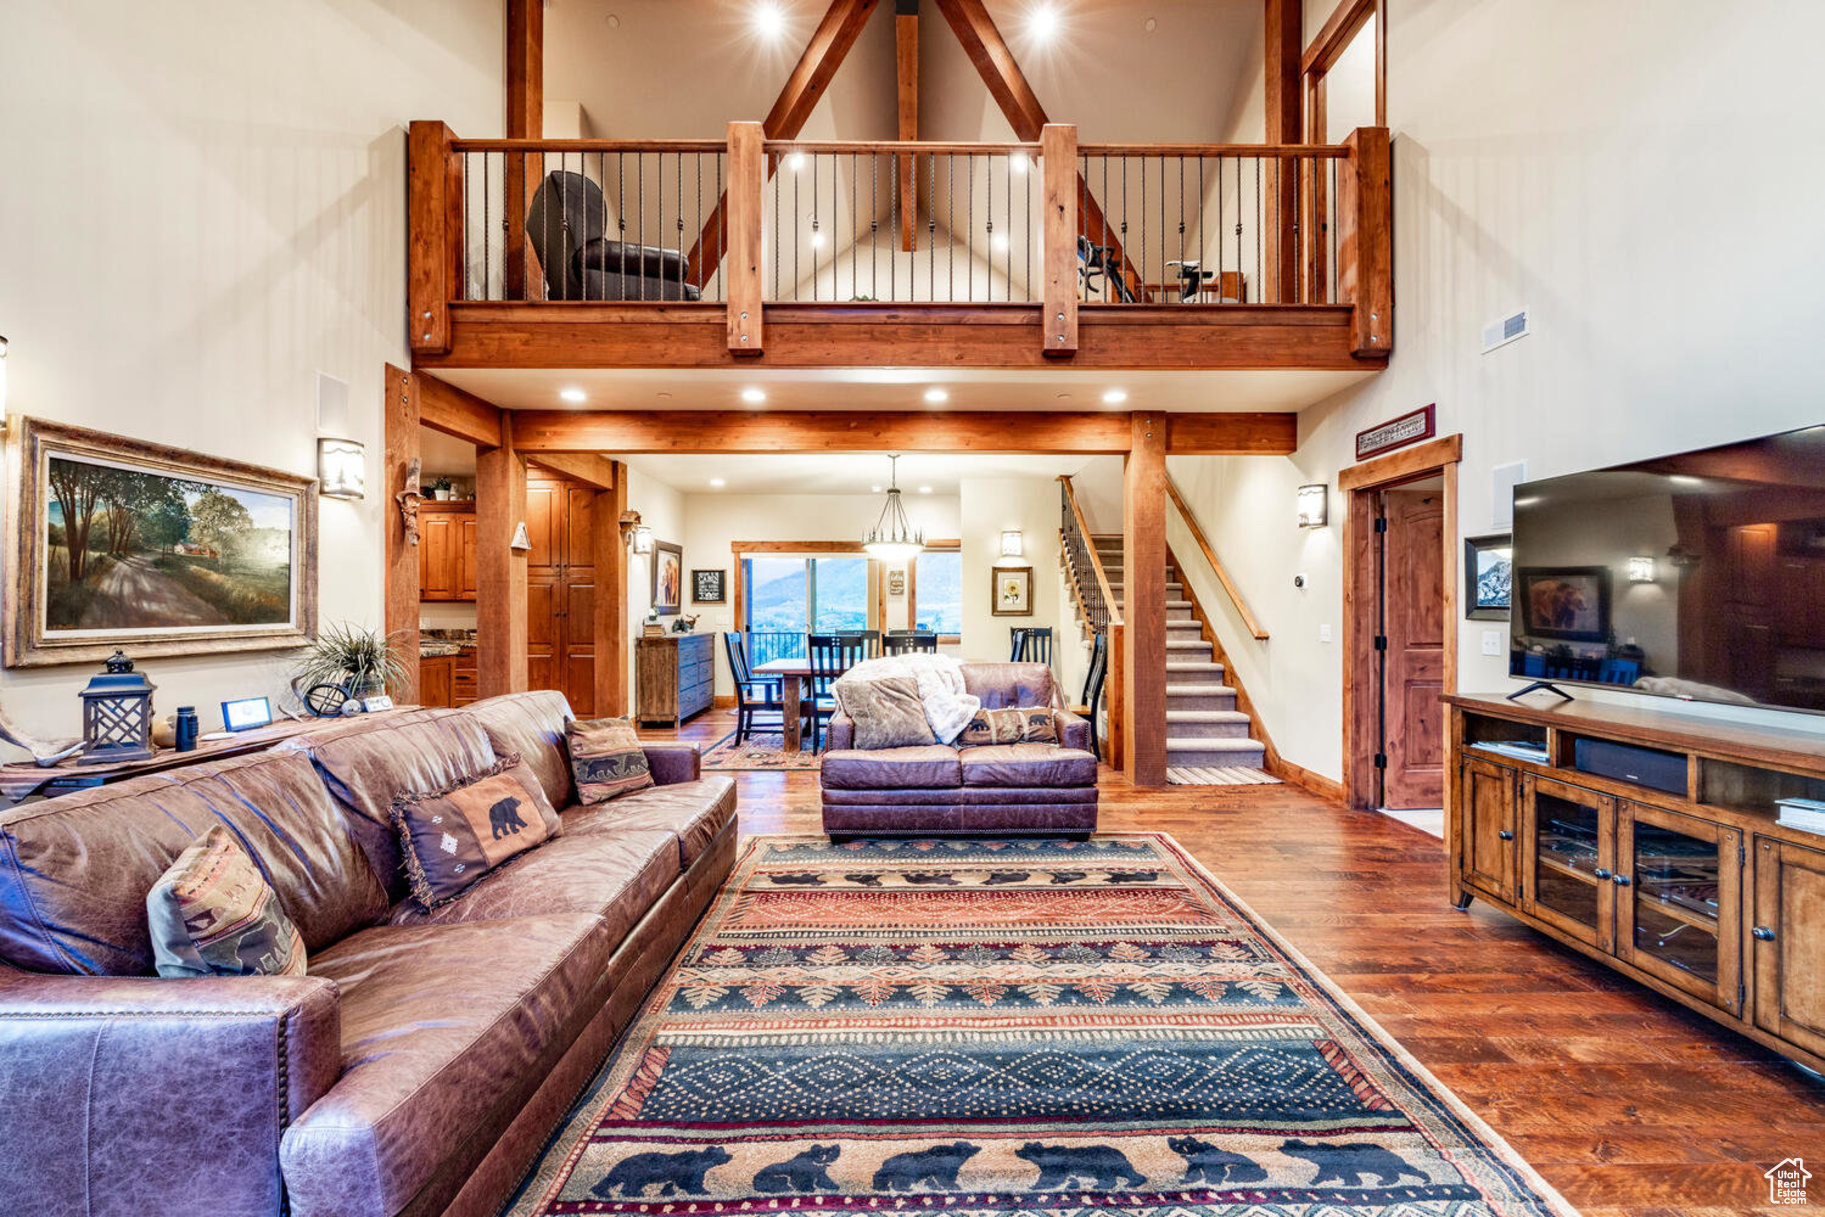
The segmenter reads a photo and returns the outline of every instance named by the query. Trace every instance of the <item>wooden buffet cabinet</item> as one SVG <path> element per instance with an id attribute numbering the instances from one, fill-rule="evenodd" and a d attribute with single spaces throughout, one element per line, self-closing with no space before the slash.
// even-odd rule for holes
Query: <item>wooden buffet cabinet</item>
<path id="1" fill-rule="evenodd" d="M 1447 830 L 1451 897 L 1460 909 L 1479 896 L 1547 935 L 1816 1070 L 1825 1070 L 1825 837 L 1776 824 L 1776 799 L 1790 797 L 1825 798 L 1825 743 L 1816 735 L 1645 709 L 1570 702 L 1544 708 L 1491 697 L 1448 694 L 1451 787 Z M 1638 755 L 1685 779 L 1676 792 L 1589 772 L 1578 764 L 1579 741 L 1623 744 L 1652 751 Z M 1542 746 L 1545 758 L 1537 761 L 1489 749 L 1504 743 Z"/>
<path id="2" fill-rule="evenodd" d="M 637 719 L 641 725 L 677 727 L 683 720 L 712 706 L 714 699 L 714 633 L 643 636 L 636 641 Z"/>

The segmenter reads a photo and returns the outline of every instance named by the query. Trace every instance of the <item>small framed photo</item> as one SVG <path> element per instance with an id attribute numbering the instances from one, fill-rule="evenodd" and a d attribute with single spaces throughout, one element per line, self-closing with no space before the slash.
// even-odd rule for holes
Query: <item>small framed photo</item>
<path id="1" fill-rule="evenodd" d="M 1032 566 L 1016 567 L 998 567 L 994 569 L 992 582 L 993 596 L 992 614 L 998 616 L 1029 616 L 1033 614 L 1032 588 Z"/>
<path id="2" fill-rule="evenodd" d="M 683 579 L 682 547 L 674 543 L 656 541 L 651 560 L 652 585 L 651 594 L 651 607 L 661 615 L 675 615 L 680 611 Z"/>
<path id="3" fill-rule="evenodd" d="M 1511 534 L 1501 533 L 1466 538 L 1464 556 L 1464 601 L 1466 618 L 1484 620 L 1509 620 L 1513 575 Z"/>
<path id="4" fill-rule="evenodd" d="M 714 570 L 696 569 L 691 572 L 691 580 L 693 589 L 692 602 L 701 604 L 705 603 L 720 604 L 726 601 L 725 581 L 726 571 L 718 569 Z"/>
<path id="5" fill-rule="evenodd" d="M 224 727 L 227 732 L 240 732 L 267 726 L 273 722 L 269 699 L 265 697 L 251 697 L 221 702 L 221 710 Z"/>

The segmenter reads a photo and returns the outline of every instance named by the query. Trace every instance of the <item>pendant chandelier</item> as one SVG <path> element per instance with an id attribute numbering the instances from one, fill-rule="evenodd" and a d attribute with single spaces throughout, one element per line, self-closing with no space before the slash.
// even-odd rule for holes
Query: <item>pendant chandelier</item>
<path id="1" fill-rule="evenodd" d="M 864 543 L 864 550 L 873 557 L 888 561 L 903 561 L 918 555 L 924 548 L 923 535 L 911 528 L 897 485 L 897 454 L 890 454 L 890 485 L 880 517 Z"/>

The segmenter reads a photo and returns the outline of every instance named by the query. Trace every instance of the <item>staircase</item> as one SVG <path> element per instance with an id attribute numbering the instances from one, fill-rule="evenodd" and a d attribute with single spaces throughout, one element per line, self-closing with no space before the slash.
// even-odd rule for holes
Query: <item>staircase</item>
<path id="1" fill-rule="evenodd" d="M 1251 717 L 1236 708 L 1236 691 L 1226 683 L 1225 665 L 1215 660 L 1212 643 L 1206 638 L 1206 623 L 1169 564 L 1167 575 L 1167 759 L 1169 782 L 1186 785 L 1270 783 L 1276 781 L 1264 772 L 1265 747 L 1251 736 Z M 1118 606 L 1124 602 L 1125 570 L 1121 535 L 1093 534 L 1090 538 Z"/>

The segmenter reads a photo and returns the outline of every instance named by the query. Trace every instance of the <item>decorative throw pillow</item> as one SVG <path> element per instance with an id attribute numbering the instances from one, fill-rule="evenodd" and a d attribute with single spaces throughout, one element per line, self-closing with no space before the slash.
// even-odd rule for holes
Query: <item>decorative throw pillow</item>
<path id="1" fill-rule="evenodd" d="M 301 936 L 250 854 L 228 828 L 218 823 L 189 845 L 160 877 L 146 898 L 149 928 L 159 976 L 177 978 L 222 975 L 302 975 L 306 969 L 306 951 Z"/>
<path id="2" fill-rule="evenodd" d="M 959 746 L 1005 745 L 1025 742 L 1057 743 L 1056 722 L 1051 708 L 1031 707 L 1012 708 L 978 710 L 956 741 Z"/>
<path id="3" fill-rule="evenodd" d="M 861 679 L 839 679 L 834 686 L 841 709 L 854 723 L 853 747 L 868 750 L 931 744 L 938 742 L 928 721 L 916 678 L 910 675 Z"/>
<path id="4" fill-rule="evenodd" d="M 562 833 L 562 825 L 535 776 L 517 754 L 511 754 L 489 769 L 435 791 L 399 795 L 390 808 L 413 895 L 427 910 L 450 901 L 485 875 Z"/>
<path id="5" fill-rule="evenodd" d="M 597 804 L 655 784 L 647 758 L 639 743 L 633 723 L 628 717 L 569 722 L 567 726 L 567 745 L 579 800 L 584 805 Z"/>

